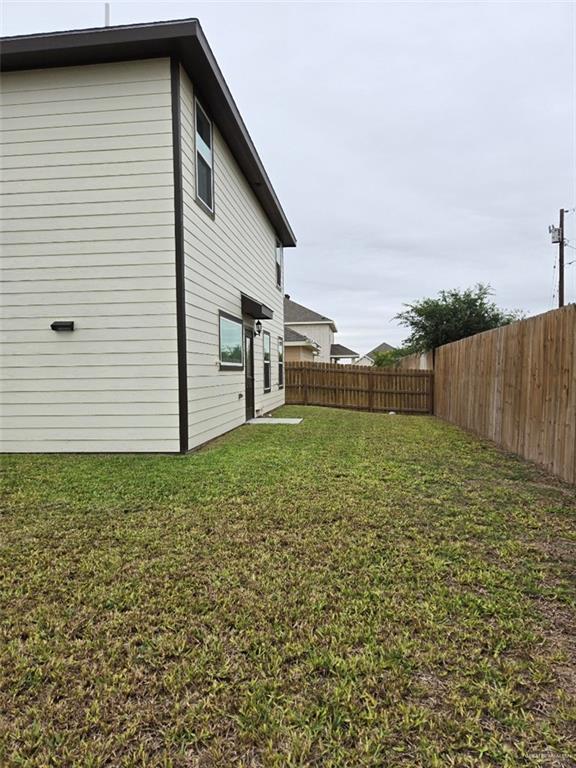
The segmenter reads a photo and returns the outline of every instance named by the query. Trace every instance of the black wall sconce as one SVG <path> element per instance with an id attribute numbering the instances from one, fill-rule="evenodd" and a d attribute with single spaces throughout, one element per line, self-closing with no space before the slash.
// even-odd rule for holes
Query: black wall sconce
<path id="1" fill-rule="evenodd" d="M 257 337 L 258 335 L 259 337 L 262 331 L 262 324 L 260 320 L 257 320 L 255 324 L 255 329 Z"/>
<path id="2" fill-rule="evenodd" d="M 65 321 L 61 320 L 59 321 L 52 321 L 50 328 L 54 331 L 74 331 L 74 321 Z"/>

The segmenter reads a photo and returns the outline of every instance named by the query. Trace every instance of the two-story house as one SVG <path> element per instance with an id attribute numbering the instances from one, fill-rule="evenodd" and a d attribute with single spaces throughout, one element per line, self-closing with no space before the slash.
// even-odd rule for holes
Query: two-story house
<path id="1" fill-rule="evenodd" d="M 283 248 L 296 245 L 294 235 L 197 19 L 5 38 L 0 41 L 2 110 L 1 265 L 2 271 L 0 389 L 1 446 L 3 451 L 130 451 L 185 452 L 284 402 Z"/>
<path id="2" fill-rule="evenodd" d="M 334 344 L 334 335 L 338 332 L 334 321 L 292 300 L 287 294 L 284 299 L 285 334 L 290 333 L 290 346 L 286 348 L 287 361 L 312 361 L 320 363 L 332 363 L 344 361 L 353 361 L 359 356 L 356 352 L 340 344 Z"/>

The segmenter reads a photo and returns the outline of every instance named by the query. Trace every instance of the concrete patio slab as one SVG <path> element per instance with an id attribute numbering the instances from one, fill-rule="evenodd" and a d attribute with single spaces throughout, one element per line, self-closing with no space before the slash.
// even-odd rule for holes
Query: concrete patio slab
<path id="1" fill-rule="evenodd" d="M 301 418 L 282 418 L 264 417 L 251 419 L 246 423 L 256 425 L 269 425 L 284 424 L 293 425 L 300 424 L 303 419 Z"/>

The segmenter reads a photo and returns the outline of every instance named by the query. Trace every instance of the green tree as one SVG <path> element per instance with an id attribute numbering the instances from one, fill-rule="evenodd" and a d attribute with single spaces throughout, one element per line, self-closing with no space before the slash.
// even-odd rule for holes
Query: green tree
<path id="1" fill-rule="evenodd" d="M 508 324 L 521 317 L 521 313 L 501 310 L 489 299 L 493 293 L 489 285 L 478 284 L 474 287 L 461 291 L 456 289 L 440 292 L 437 298 L 428 298 L 405 305 L 407 309 L 396 316 L 400 323 L 410 329 L 410 334 L 403 346 L 404 353 L 423 352 L 454 341 Z"/>
<path id="2" fill-rule="evenodd" d="M 392 367 L 397 363 L 400 358 L 405 356 L 409 352 L 403 349 L 393 349 L 382 352 L 374 352 L 373 357 L 374 365 L 381 368 Z"/>

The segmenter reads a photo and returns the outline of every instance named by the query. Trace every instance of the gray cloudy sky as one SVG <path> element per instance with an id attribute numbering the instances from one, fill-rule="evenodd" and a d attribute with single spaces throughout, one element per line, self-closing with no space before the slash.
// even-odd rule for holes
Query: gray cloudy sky
<path id="1" fill-rule="evenodd" d="M 445 2 L 317 3 L 112 2 L 112 24 L 198 16 L 297 235 L 300 247 L 287 251 L 287 289 L 294 299 L 336 319 L 340 341 L 363 353 L 383 340 L 398 344 L 407 333 L 392 319 L 403 303 L 451 287 L 466 287 L 480 281 L 492 283 L 499 305 L 533 314 L 552 308 L 554 250 L 546 226 L 557 221 L 559 208 L 576 206 L 576 5 L 572 2 Z M 104 19 L 104 2 L 19 2 L 3 2 L 3 35 L 101 25 Z M 576 302 L 576 263 L 567 267 L 567 300 Z M 568 216 L 568 236 L 576 246 L 576 218 Z M 568 260 L 576 259 L 576 250 L 567 249 Z"/>

